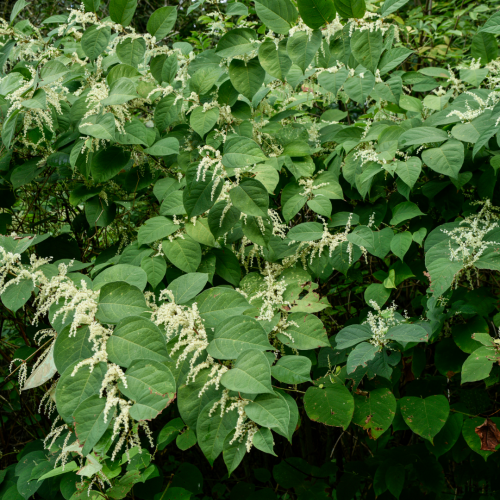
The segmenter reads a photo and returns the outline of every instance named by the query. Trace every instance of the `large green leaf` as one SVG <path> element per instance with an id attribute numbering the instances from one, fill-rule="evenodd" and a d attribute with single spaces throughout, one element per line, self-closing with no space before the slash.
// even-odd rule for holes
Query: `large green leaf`
<path id="1" fill-rule="evenodd" d="M 267 393 L 274 394 L 271 384 L 271 371 L 269 363 L 264 353 L 255 349 L 250 349 L 242 352 L 238 357 L 233 367 L 222 375 L 221 380 L 222 385 L 228 389 L 243 393 L 258 394 Z"/>
<path id="2" fill-rule="evenodd" d="M 97 291 L 107 284 L 120 281 L 125 282 L 138 288 L 141 290 L 145 289 L 147 282 L 147 276 L 143 269 L 139 268 L 139 267 L 127 264 L 119 264 L 112 266 L 105 269 L 100 273 L 97 276 L 93 281 L 93 290 Z"/>
<path id="3" fill-rule="evenodd" d="M 162 7 L 153 12 L 147 23 L 147 31 L 159 41 L 165 37 L 171 30 L 175 24 L 177 17 L 177 11 L 175 7 L 168 6 L 170 7 Z"/>
<path id="4" fill-rule="evenodd" d="M 304 404 L 307 415 L 311 420 L 322 423 L 326 425 L 342 427 L 345 431 L 351 421 L 354 410 L 354 398 L 346 387 L 338 383 L 334 383 L 323 389 L 316 387 L 309 387 L 304 397 Z"/>
<path id="5" fill-rule="evenodd" d="M 359 103 L 363 103 L 374 88 L 375 82 L 375 78 L 372 72 L 358 67 L 354 76 L 350 76 L 344 83 L 344 89 L 347 95 L 353 100 Z"/>
<path id="6" fill-rule="evenodd" d="M 492 347 L 483 346 L 473 352 L 465 361 L 462 367 L 461 383 L 472 382 L 483 380 L 489 376 L 492 369 L 493 365 L 497 358 L 495 349 Z"/>
<path id="7" fill-rule="evenodd" d="M 399 403 L 402 415 L 406 423 L 412 431 L 433 443 L 433 439 L 443 427 L 447 420 L 450 410 L 448 400 L 443 395 L 434 395 L 424 399 L 417 397 L 410 396 L 401 398 Z"/>
<path id="8" fill-rule="evenodd" d="M 89 397 L 99 393 L 107 368 L 106 363 L 100 363 L 93 367 L 92 371 L 86 366 L 81 367 L 73 377 L 73 370 L 76 365 L 70 365 L 63 373 L 58 381 L 55 394 L 57 410 L 59 414 L 67 424 L 73 424 L 73 416 L 75 411 L 82 402 Z"/>
<path id="9" fill-rule="evenodd" d="M 351 48 L 352 54 L 360 64 L 375 74 L 383 49 L 383 38 L 382 31 L 377 29 L 373 30 L 368 29 L 363 31 L 357 30 L 354 31 L 351 38 Z"/>
<path id="10" fill-rule="evenodd" d="M 211 415 L 211 410 L 219 398 L 209 402 L 202 410 L 197 422 L 196 432 L 200 448 L 211 465 L 220 454 L 223 449 L 224 442 L 228 434 L 235 428 L 237 419 L 237 411 L 226 412 L 221 416 L 221 412 L 216 410 Z"/>
<path id="11" fill-rule="evenodd" d="M 298 384 L 311 381 L 310 375 L 312 362 L 307 356 L 291 356 L 289 355 L 281 357 L 275 365 L 271 367 L 271 372 L 272 376 L 281 382 L 287 384 Z"/>
<path id="12" fill-rule="evenodd" d="M 70 366 L 85 359 L 92 357 L 94 353 L 92 350 L 93 344 L 89 341 L 90 335 L 90 328 L 86 325 L 78 328 L 76 336 L 70 336 L 71 325 L 67 325 L 57 336 L 54 346 L 54 361 L 58 372 L 61 374 Z"/>
<path id="13" fill-rule="evenodd" d="M 214 108 L 204 111 L 203 106 L 195 107 L 190 116 L 190 125 L 196 133 L 197 133 L 203 138 L 214 126 L 216 124 L 219 117 L 219 112 L 218 108 Z"/>
<path id="14" fill-rule="evenodd" d="M 371 438 L 376 439 L 382 435 L 391 425 L 396 413 L 397 403 L 395 398 L 391 391 L 386 388 L 381 388 L 370 391 L 367 397 L 360 395 L 354 395 L 354 403 L 355 405 L 353 417 L 353 423 L 362 427 L 366 430 Z"/>
<path id="15" fill-rule="evenodd" d="M 169 285 L 167 289 L 171 291 L 173 295 L 175 303 L 180 304 L 184 304 L 200 293 L 205 286 L 208 280 L 208 275 L 203 273 L 189 273 L 172 281 Z"/>
<path id="16" fill-rule="evenodd" d="M 362 342 L 357 345 L 348 356 L 346 368 L 348 374 L 353 373 L 359 366 L 366 367 L 369 362 L 373 360 L 380 349 L 378 345 L 374 345 L 370 343 L 366 342 Z"/>
<path id="17" fill-rule="evenodd" d="M 272 346 L 269 343 L 268 337 L 265 331 L 258 321 L 248 316 L 234 316 L 220 322 L 215 330 L 214 338 L 207 348 L 208 354 L 217 359 L 236 359 L 242 353 L 250 349 L 255 349 L 261 351 L 271 350 Z"/>
<path id="18" fill-rule="evenodd" d="M 166 256 L 170 262 L 183 271 L 187 273 L 191 273 L 196 272 L 201 262 L 202 254 L 200 244 L 188 236 L 184 238 L 177 238 L 172 241 L 164 240 L 162 244 L 162 248 Z"/>
<path id="19" fill-rule="evenodd" d="M 108 417 L 105 422 L 105 417 L 104 412 L 106 404 L 106 398 L 102 398 L 98 395 L 93 395 L 83 401 L 74 412 L 75 432 L 79 443 L 83 446 L 82 455 L 87 456 L 92 450 L 104 433 L 108 427 L 114 410 L 113 408 L 108 409 Z"/>
<path id="20" fill-rule="evenodd" d="M 253 97 L 261 87 L 265 78 L 265 71 L 260 64 L 258 58 L 256 57 L 246 62 L 238 59 L 232 60 L 229 66 L 229 74 L 231 82 L 236 90 L 248 99 L 252 99 Z"/>
<path id="21" fill-rule="evenodd" d="M 272 393 L 270 394 L 261 394 L 245 407 L 245 411 L 250 419 L 261 426 L 280 431 L 281 434 L 288 435 L 288 431 L 290 420 L 290 410 L 284 398 L 277 394 Z"/>
<path id="22" fill-rule="evenodd" d="M 146 49 L 146 45 L 145 41 L 141 38 L 131 39 L 130 38 L 122 41 L 116 46 L 116 52 L 117 56 L 122 63 L 127 64 L 131 66 L 136 67 L 143 62 Z"/>
<path id="23" fill-rule="evenodd" d="M 240 55 L 244 55 L 254 50 L 255 46 L 255 42 L 257 39 L 257 35 L 254 30 L 247 28 L 237 28 L 227 32 L 227 33 L 222 36 L 217 45 L 216 52 L 220 57 L 232 57 Z"/>
<path id="24" fill-rule="evenodd" d="M 163 239 L 177 231 L 180 228 L 170 219 L 163 216 L 159 216 L 148 219 L 143 226 L 140 227 L 138 233 L 138 245 L 150 244 Z"/>
<path id="25" fill-rule="evenodd" d="M 293 313 L 288 316 L 288 325 L 284 333 L 278 333 L 278 339 L 286 345 L 292 348 L 300 350 L 309 350 L 329 346 L 327 335 L 322 322 L 315 315 L 304 313 Z"/>
<path id="26" fill-rule="evenodd" d="M 98 151 L 92 158 L 91 168 L 92 176 L 96 182 L 105 182 L 111 179 L 128 165 L 130 158 L 130 153 L 116 146 L 112 146 Z"/>
<path id="27" fill-rule="evenodd" d="M 1 299 L 4 306 L 14 312 L 23 307 L 30 298 L 32 293 L 34 290 L 33 280 L 28 278 L 19 280 L 19 283 L 9 286 L 1 295 Z"/>
<path id="28" fill-rule="evenodd" d="M 230 288 L 220 287 L 216 287 L 205 290 L 196 299 L 198 310 L 207 328 L 215 328 L 224 320 L 228 319 L 234 316 L 240 316 L 246 310 L 250 308 L 250 305 L 244 296 L 238 292 Z"/>
<path id="29" fill-rule="evenodd" d="M 260 0 L 255 2 L 255 9 L 258 16 L 262 22 L 264 24 L 271 30 L 277 33 L 286 35 L 291 27 L 297 19 L 298 15 L 297 11 L 293 4 L 288 0 Z"/>
<path id="30" fill-rule="evenodd" d="M 89 59 L 94 60 L 104 52 L 110 40 L 111 35 L 111 31 L 109 27 L 99 27 L 96 25 L 92 25 L 86 29 L 81 39 L 81 46 L 85 54 Z"/>
<path id="31" fill-rule="evenodd" d="M 355 18 L 361 18 L 364 16 L 366 9 L 365 0 L 334 0 L 335 6 L 339 15 L 344 19 Z"/>
<path id="32" fill-rule="evenodd" d="M 136 403 L 130 408 L 130 416 L 136 420 L 152 420 L 169 405 L 174 400 L 175 396 L 176 386 L 174 378 L 168 367 L 161 363 L 156 361 L 140 359 L 135 359 L 126 371 L 127 388 L 121 380 L 118 385 L 121 392 Z"/>
<path id="33" fill-rule="evenodd" d="M 165 338 L 158 327 L 154 323 L 148 319 L 136 316 L 130 316 L 120 321 L 114 330 L 112 336 L 107 340 L 106 349 L 110 361 L 124 367 L 129 367 L 135 359 L 154 360 L 154 361 L 163 362 L 169 359 L 166 347 Z"/>
<path id="34" fill-rule="evenodd" d="M 422 152 L 422 161 L 434 171 L 440 174 L 446 175 L 454 179 L 458 179 L 458 175 L 464 162 L 464 147 L 462 142 L 451 139 L 438 148 L 427 149 Z"/>
<path id="35" fill-rule="evenodd" d="M 242 137 L 234 137 L 227 140 L 224 146 L 223 165 L 228 168 L 244 168 L 251 164 L 261 163 L 267 159 L 267 158 L 257 143 L 250 138 Z"/>
<path id="36" fill-rule="evenodd" d="M 277 49 L 275 43 L 269 40 L 265 40 L 259 47 L 258 55 L 260 64 L 268 74 L 283 81 L 288 73 L 292 65 L 292 62 L 286 50 L 286 40 L 280 40 Z"/>
<path id="37" fill-rule="evenodd" d="M 239 185 L 235 187 L 229 192 L 233 205 L 242 212 L 248 215 L 268 218 L 269 197 L 267 191 L 261 182 L 254 179 L 244 178 Z"/>
<path id="38" fill-rule="evenodd" d="M 149 312 L 144 295 L 140 289 L 134 286 L 124 282 L 114 282 L 106 284 L 101 288 L 98 309 L 96 314 L 96 318 L 103 323 L 116 324 L 126 317 L 132 316 L 143 315 Z"/>
<path id="39" fill-rule="evenodd" d="M 137 7 L 137 0 L 110 0 L 109 7 L 109 13 L 112 21 L 120 24 L 125 27 L 130 25 Z"/>
<path id="40" fill-rule="evenodd" d="M 289 37 L 287 43 L 287 51 L 290 58 L 294 64 L 295 64 L 304 72 L 311 63 L 314 57 L 321 45 L 322 37 L 320 30 L 316 30 L 309 34 L 304 31 L 298 31 L 293 34 L 293 36 Z"/>
<path id="41" fill-rule="evenodd" d="M 341 330 L 335 337 L 335 341 L 336 345 L 339 349 L 345 349 L 356 345 L 365 340 L 370 339 L 373 335 L 369 326 L 367 325 L 349 325 Z"/>

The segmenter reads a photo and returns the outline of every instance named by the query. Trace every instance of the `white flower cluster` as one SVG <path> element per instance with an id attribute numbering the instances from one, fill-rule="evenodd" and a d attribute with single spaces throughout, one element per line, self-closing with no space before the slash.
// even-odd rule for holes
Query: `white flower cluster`
<path id="1" fill-rule="evenodd" d="M 455 276 L 454 282 L 457 287 L 460 276 L 465 275 L 471 287 L 473 287 L 473 281 L 472 272 L 475 268 L 475 264 L 489 247 L 495 246 L 499 246 L 500 242 L 485 240 L 486 235 L 499 226 L 498 221 L 500 218 L 500 208 L 493 206 L 490 200 L 475 203 L 482 206 L 479 213 L 464 218 L 460 223 L 459 227 L 451 230 L 442 229 L 442 232 L 450 238 L 449 248 L 451 261 L 457 261 L 462 263 L 462 270 Z"/>
<path id="2" fill-rule="evenodd" d="M 399 315 L 396 315 L 396 311 L 397 307 L 395 303 L 383 310 L 381 308 L 374 300 L 370 300 L 369 304 L 376 312 L 368 312 L 367 320 L 363 323 L 369 326 L 372 333 L 372 338 L 368 341 L 373 345 L 381 347 L 385 346 L 390 340 L 385 338 L 385 337 L 389 329 L 403 322 L 404 318 Z"/>

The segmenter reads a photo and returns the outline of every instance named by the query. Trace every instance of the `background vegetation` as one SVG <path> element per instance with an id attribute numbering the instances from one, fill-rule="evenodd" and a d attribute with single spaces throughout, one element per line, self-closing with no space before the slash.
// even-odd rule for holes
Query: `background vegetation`
<path id="1" fill-rule="evenodd" d="M 80 7 L 68 2 L 22 2 L 2 4 L 0 105 L 3 144 L 0 151 L 1 325 L 0 350 L 0 500 L 42 498 L 239 499 L 500 499 L 497 477 L 500 437 L 498 348 L 500 247 L 498 177 L 500 150 L 500 78 L 498 1 L 362 1 L 171 2 L 167 12 L 155 1 L 84 2 L 86 14 L 98 14 L 86 23 L 58 17 Z M 213 293 L 228 293 L 217 318 L 201 315 L 212 347 L 203 348 L 229 372 L 249 372 L 238 359 L 264 330 L 271 355 L 269 379 L 262 383 L 280 403 L 266 418 L 249 416 L 242 441 L 229 442 L 236 424 L 236 409 L 217 420 L 215 435 L 208 412 L 226 387 L 237 404 L 255 404 L 267 395 L 242 376 L 199 398 L 196 393 L 211 376 L 202 371 L 202 382 L 185 385 L 190 363 L 177 363 L 175 334 L 169 338 L 170 313 L 155 323 L 168 340 L 151 350 L 170 353 L 172 359 L 156 363 L 168 367 L 156 380 L 175 382 L 166 392 L 176 404 L 143 403 L 154 411 L 131 419 L 130 427 L 113 436 L 120 403 L 110 426 L 95 417 L 116 388 L 126 401 L 142 402 L 140 391 L 127 393 L 116 377 L 99 399 L 100 378 L 83 407 L 64 408 L 52 383 L 75 364 L 96 354 L 78 339 L 88 340 L 88 326 L 55 311 L 82 291 L 81 279 L 97 292 L 130 296 L 139 288 L 141 298 L 121 303 L 96 296 L 97 319 L 118 337 L 132 306 L 152 314 L 151 302 L 180 305 L 179 315 L 192 313 L 192 301 L 215 300 Z M 104 345 L 105 361 L 128 370 L 136 355 Z M 91 423 L 85 457 L 68 432 L 78 420 Z M 252 322 L 228 335 L 222 326 L 232 315 Z M 75 265 L 68 270 L 41 261 L 42 280 L 29 256 Z M 315 325 L 302 339 L 293 314 Z M 128 452 L 112 453 L 120 435 L 126 435 Z M 260 428 L 250 453 L 246 449 L 248 430 Z M 131 29 L 150 37 L 137 49 Z M 154 341 L 142 324 L 140 348 Z M 60 347 L 54 356 L 47 349 L 56 336 Z M 212 343 L 227 334 L 234 346 Z M 150 431 L 137 433 L 139 422 L 148 420 Z M 50 400 L 58 406 L 51 415 L 43 405 Z M 67 75 L 53 62 L 66 61 Z M 116 25 L 95 30 L 95 25 L 108 22 Z M 57 29 L 74 25 L 76 34 Z M 58 412 L 66 422 L 53 423 Z M 161 290 L 173 293 L 160 301 Z"/>

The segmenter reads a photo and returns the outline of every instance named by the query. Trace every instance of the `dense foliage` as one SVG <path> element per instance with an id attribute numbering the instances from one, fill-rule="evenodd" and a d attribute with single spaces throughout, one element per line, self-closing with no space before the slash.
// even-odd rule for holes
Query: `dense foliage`
<path id="1" fill-rule="evenodd" d="M 175 33 L 177 7 L 160 7 L 148 18 L 144 35 L 133 27 L 137 0 L 111 0 L 103 14 L 96 0 L 46 18 L 39 26 L 22 16 L 25 0 L 17 0 L 7 20 L 0 19 L 0 106 L 1 118 L 0 181 L 1 409 L 0 499 L 206 499 L 500 498 L 496 480 L 500 457 L 499 350 L 500 196 L 496 185 L 500 163 L 500 14 L 485 4 L 465 4 L 454 17 L 445 5 L 408 6 L 406 0 L 366 3 L 362 0 L 258 0 L 250 5 L 199 0 L 185 14 L 201 13 L 187 41 Z"/>

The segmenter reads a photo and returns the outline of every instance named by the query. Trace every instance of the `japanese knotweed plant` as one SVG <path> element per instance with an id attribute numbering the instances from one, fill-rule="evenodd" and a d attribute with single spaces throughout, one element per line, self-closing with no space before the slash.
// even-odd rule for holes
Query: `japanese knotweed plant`
<path id="1" fill-rule="evenodd" d="M 88 3 L 45 20 L 41 27 L 15 19 L 25 0 L 19 0 L 10 21 L 0 20 L 1 191 L 0 295 L 9 317 L 36 329 L 38 346 L 30 373 L 25 359 L 15 360 L 23 389 L 47 388 L 42 403 L 55 420 L 44 445 L 57 456 L 57 472 L 47 472 L 40 480 L 78 468 L 84 489 L 112 490 L 120 480 L 110 473 L 123 457 L 163 443 L 153 432 L 167 407 L 175 404 L 189 448 L 197 442 L 211 465 L 222 454 L 230 474 L 254 448 L 272 455 L 277 435 L 292 442 L 301 417 L 346 430 L 352 422 L 366 429 L 374 440 L 391 426 L 396 409 L 395 380 L 412 350 L 439 342 L 452 322 L 463 312 L 448 299 L 459 289 L 482 287 L 500 268 L 499 200 L 495 187 L 500 155 L 500 61 L 467 57 L 457 68 L 413 68 L 413 52 L 404 45 L 405 29 L 393 14 L 400 3 L 387 0 L 383 5 L 327 0 L 313 3 L 276 0 L 255 3 L 256 17 L 243 5 L 209 2 L 203 21 L 213 46 L 200 52 L 187 42 L 169 42 L 177 17 L 176 7 L 161 7 L 150 16 L 146 34 L 137 34 L 132 24 L 136 1 L 110 0 L 109 17 L 103 17 Z M 431 442 L 450 415 L 450 398 L 442 393 L 430 410 L 418 407 L 432 424 L 429 432 L 402 406 L 401 413 L 412 432 Z M 369 410 L 352 393 L 376 380 L 387 389 L 384 424 L 370 424 Z M 485 333 L 481 374 L 463 380 L 485 380 L 497 358 L 498 340 Z M 351 287 L 342 309 L 350 314 L 345 325 L 335 321 L 336 286 L 341 282 Z M 403 289 L 415 278 L 410 312 L 397 307 Z M 479 30 L 488 39 L 500 33 L 497 14 Z M 364 300 L 364 309 L 351 311 L 351 292 Z M 324 364 L 316 367 L 318 349 Z"/>

